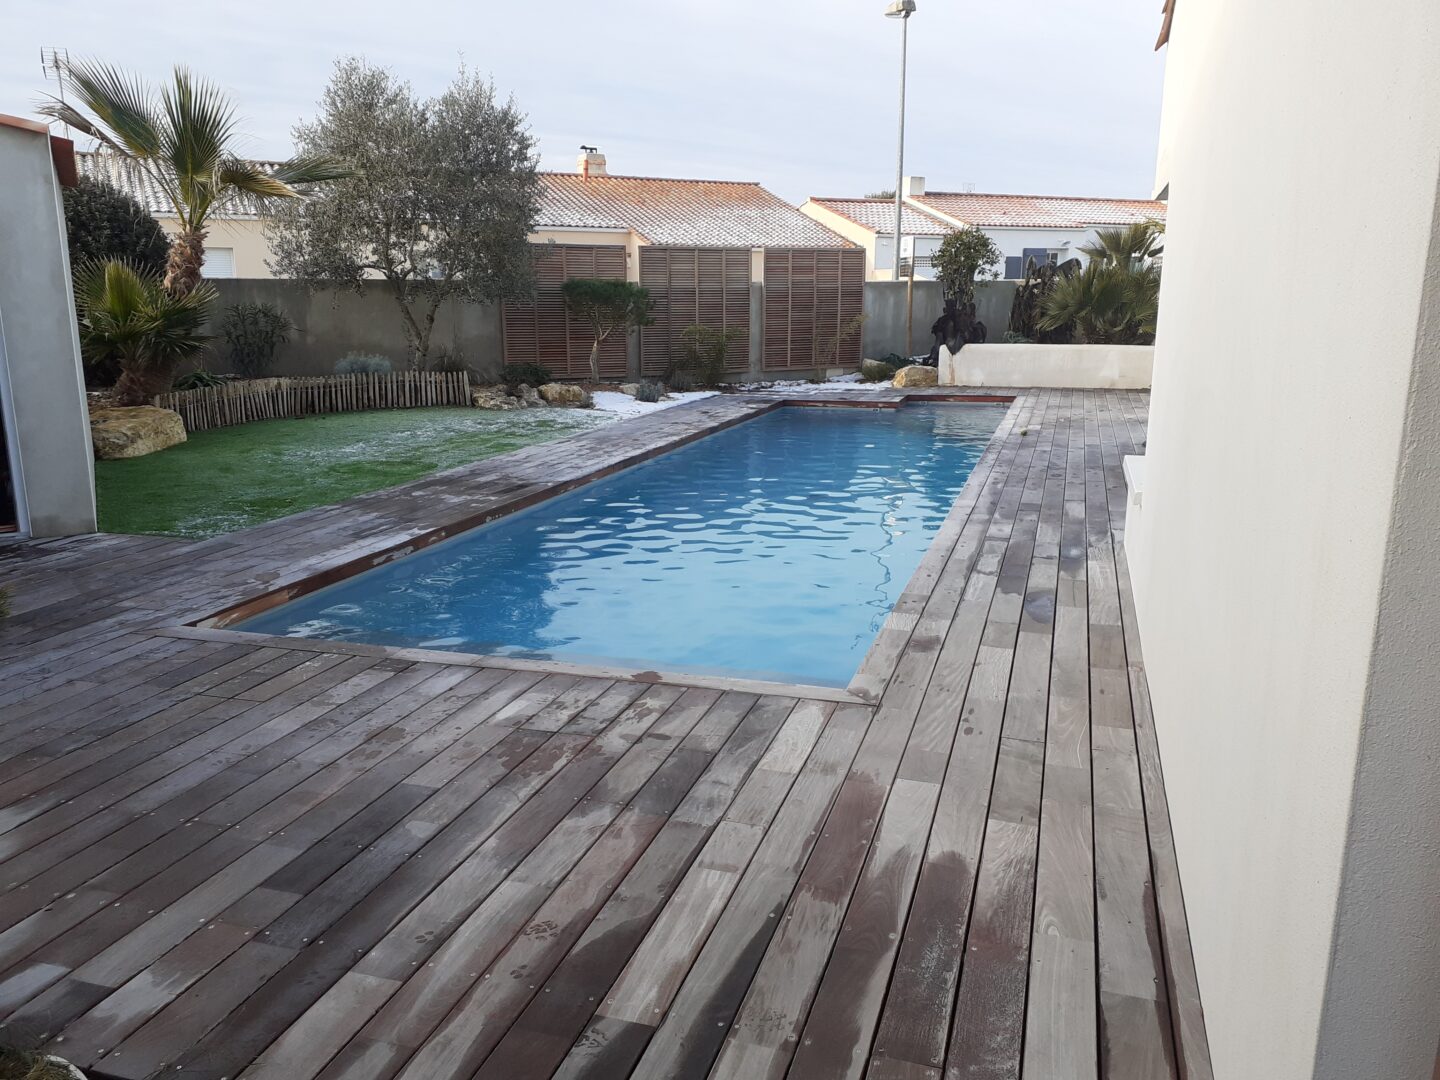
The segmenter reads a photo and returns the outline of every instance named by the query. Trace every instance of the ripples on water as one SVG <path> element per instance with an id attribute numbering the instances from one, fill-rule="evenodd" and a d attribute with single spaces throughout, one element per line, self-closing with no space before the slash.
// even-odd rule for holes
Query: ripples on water
<path id="1" fill-rule="evenodd" d="M 706 672 L 825 685 L 847 684 L 1005 412 L 1004 405 L 914 405 L 895 410 L 787 407 L 713 435 L 680 450 L 290 603 L 236 627 L 248 631 L 676 671 Z"/>

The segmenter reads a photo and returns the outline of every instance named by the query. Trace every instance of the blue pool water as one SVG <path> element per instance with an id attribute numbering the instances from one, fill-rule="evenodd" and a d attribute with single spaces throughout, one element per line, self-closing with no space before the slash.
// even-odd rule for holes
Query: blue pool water
<path id="1" fill-rule="evenodd" d="M 773 411 L 642 464 L 253 617 L 234 627 L 245 631 L 679 672 L 708 673 L 840 687 L 849 681 L 1005 413 L 1005 405 L 921 404 L 890 410 L 791 407 Z"/>

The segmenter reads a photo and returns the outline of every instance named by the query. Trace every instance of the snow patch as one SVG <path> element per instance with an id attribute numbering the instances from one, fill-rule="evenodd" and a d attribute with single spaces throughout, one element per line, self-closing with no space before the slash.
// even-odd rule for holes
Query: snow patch
<path id="1" fill-rule="evenodd" d="M 593 396 L 595 410 L 616 415 L 622 419 L 637 416 L 716 395 L 714 391 L 699 391 L 670 394 L 658 402 L 642 402 L 626 394 L 614 391 L 594 391 Z"/>

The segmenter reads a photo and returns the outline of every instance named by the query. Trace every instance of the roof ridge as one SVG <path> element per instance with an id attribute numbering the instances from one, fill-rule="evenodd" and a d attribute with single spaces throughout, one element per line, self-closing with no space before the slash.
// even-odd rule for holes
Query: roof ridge
<path id="1" fill-rule="evenodd" d="M 1116 196 L 1080 196 L 1018 193 L 984 192 L 928 191 L 919 195 L 906 197 L 921 200 L 934 196 L 1046 199 L 1068 201 L 1104 202 L 1161 203 L 1165 200 Z"/>
<path id="2" fill-rule="evenodd" d="M 634 174 L 620 174 L 608 173 L 586 176 L 574 171 L 550 170 L 537 170 L 537 175 L 568 177 L 583 181 L 626 180 L 659 181 L 676 183 L 699 184 L 719 184 L 756 187 L 767 191 L 759 181 L 749 180 L 733 180 L 653 176 Z"/>

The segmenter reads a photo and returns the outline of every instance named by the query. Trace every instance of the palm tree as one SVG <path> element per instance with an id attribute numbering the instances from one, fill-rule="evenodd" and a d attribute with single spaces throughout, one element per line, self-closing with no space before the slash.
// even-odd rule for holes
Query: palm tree
<path id="1" fill-rule="evenodd" d="M 1135 268 L 1094 259 L 1076 274 L 1057 282 L 1041 303 L 1041 315 L 1037 322 L 1039 330 L 1054 331 L 1071 328 L 1078 342 L 1094 344 L 1153 344 L 1157 323 L 1160 273 L 1154 266 Z"/>
<path id="2" fill-rule="evenodd" d="M 233 106 L 219 88 L 182 67 L 174 68 L 173 81 L 156 92 L 144 81 L 103 63 L 71 61 L 64 66 L 63 77 L 69 96 L 85 109 L 60 98 L 50 98 L 40 110 L 91 137 L 122 156 L 163 194 L 179 219 L 179 228 L 170 245 L 163 286 L 174 297 L 184 297 L 200 283 L 207 227 L 211 214 L 247 196 L 262 202 L 303 196 L 306 186 L 349 175 L 349 171 L 330 159 L 302 156 L 264 170 L 236 155 L 232 147 L 237 135 Z"/>
<path id="3" fill-rule="evenodd" d="M 201 332 L 217 294 L 210 283 L 199 283 L 182 297 L 167 291 L 161 276 L 119 260 L 88 260 L 77 269 L 74 283 L 82 349 L 87 362 L 117 361 L 122 372 L 113 392 L 118 405 L 147 405 L 156 394 L 169 390 L 177 364 L 201 351 L 209 337 Z"/>
<path id="4" fill-rule="evenodd" d="M 1164 223 L 1157 220 L 1147 220 L 1124 227 L 1097 229 L 1095 241 L 1078 248 L 1090 260 L 1128 268 L 1140 267 L 1163 253 L 1163 243 Z"/>

